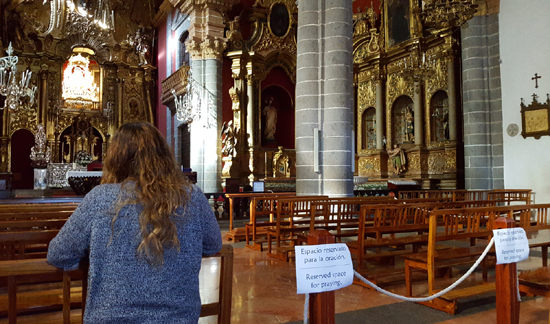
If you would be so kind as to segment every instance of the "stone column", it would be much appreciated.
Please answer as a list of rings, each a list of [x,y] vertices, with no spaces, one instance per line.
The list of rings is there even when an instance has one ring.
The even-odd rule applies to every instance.
[[[199,85],[198,91],[202,91],[201,119],[194,121],[191,125],[191,168],[197,172],[197,185],[205,192],[221,192],[221,160],[218,153],[221,152],[221,142],[220,133],[222,124],[222,63],[221,56],[226,45],[222,40],[214,39],[207,39],[200,43],[191,40],[187,48],[192,55],[191,68],[193,77]]]
[[[255,144],[254,133],[254,85],[254,80],[252,75],[248,75],[247,78],[247,133],[248,139],[249,161],[249,165],[250,173],[248,178],[251,186],[254,180],[256,180],[254,174],[255,173],[254,166]]]
[[[199,5],[197,1],[182,1],[174,3],[181,12],[190,16],[189,37],[186,47],[191,56],[191,70],[194,79],[203,87],[202,108],[201,119],[194,121],[191,125],[191,168],[197,172],[197,185],[205,192],[221,192],[221,159],[219,158],[221,150],[221,142],[220,133],[222,124],[222,54],[227,46],[223,40],[225,23],[222,14],[231,8],[238,0],[202,0]]]
[[[385,125],[384,120],[383,101],[383,97],[382,80],[376,80],[376,120],[376,149],[380,150],[384,149],[383,145],[384,125]]]
[[[254,89],[253,85],[254,83],[252,75],[247,77],[247,126],[248,144],[249,148],[253,148],[255,144],[254,137]]]
[[[448,103],[449,115],[448,119],[449,125],[449,139],[452,141],[456,141],[457,137],[457,128],[456,97],[455,78],[454,63],[452,57],[447,64],[448,78]]]
[[[297,195],[329,195],[333,197],[353,195],[353,175],[351,171],[352,145],[351,132],[353,125],[352,8],[352,0],[301,0],[298,4],[299,9],[297,58],[296,113]],[[314,171],[314,128],[320,129],[319,146],[319,172]]]

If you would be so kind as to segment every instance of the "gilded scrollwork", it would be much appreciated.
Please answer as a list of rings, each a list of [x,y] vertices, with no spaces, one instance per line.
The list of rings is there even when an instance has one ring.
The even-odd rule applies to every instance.
[[[368,81],[359,83],[358,90],[358,115],[360,116],[362,112],[366,109],[370,107],[374,107],[376,100],[376,87],[373,80]]]
[[[252,47],[254,51],[265,55],[265,54],[276,50],[280,52],[285,52],[292,55],[296,55],[297,51],[296,39],[293,33],[289,33],[283,38],[277,37],[272,34],[268,32],[267,28],[264,28],[262,34],[261,38],[257,44]]]
[[[381,170],[381,165],[379,156],[371,156],[369,157],[361,157],[359,160],[359,174],[361,175],[365,175],[375,173],[379,173]]]
[[[410,154],[409,152],[408,157],[408,171],[420,171],[421,169],[421,159],[420,154]]]
[[[428,173],[431,174],[441,174],[445,171],[446,167],[446,156],[445,152],[438,152],[436,153],[432,153],[429,155],[428,162]]]
[[[35,108],[29,109],[20,109],[10,114],[11,117],[10,122],[10,128],[11,134],[20,129],[26,129],[30,131],[34,134],[37,130],[37,112]]]

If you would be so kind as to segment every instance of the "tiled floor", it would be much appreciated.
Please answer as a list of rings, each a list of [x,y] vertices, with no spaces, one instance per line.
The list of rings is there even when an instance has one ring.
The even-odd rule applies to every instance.
[[[293,322],[303,320],[304,296],[296,294],[294,264],[268,258],[266,254],[243,247],[243,243],[234,244],[234,274],[232,308],[232,324],[260,323],[264,324]],[[366,309],[383,309],[388,313],[403,314],[402,323],[427,323],[425,318],[421,321],[415,318],[416,314],[402,313],[405,303],[372,290],[357,285],[353,285],[336,291],[336,312],[340,313]],[[446,324],[465,323],[496,323],[496,312],[493,305],[476,312],[466,310],[454,316],[444,314],[438,317],[446,320],[429,320],[430,324],[437,322]],[[529,298],[521,304],[520,323],[548,323],[549,313],[549,299],[540,298]],[[219,261],[215,259],[205,259],[201,273],[201,296],[204,303],[217,300],[217,281],[211,278],[217,278]],[[19,324],[34,323],[61,323],[61,312],[51,314],[20,317]],[[520,270],[532,269],[541,265],[541,258],[535,256],[519,264]],[[405,294],[404,280],[390,285],[384,285],[385,289],[398,294]],[[415,293],[420,294],[425,293],[427,288],[421,279],[415,282]],[[373,321],[368,315],[361,319],[344,324],[366,323],[386,323],[382,320]],[[454,278],[443,281],[439,280],[438,284],[442,288],[458,278],[458,269]],[[199,323],[204,324],[216,323],[216,317],[202,318]],[[79,309],[72,312],[72,322],[76,323],[80,320]],[[476,273],[466,281],[473,282],[481,280],[481,273]],[[8,321],[0,320],[0,324]],[[425,307],[416,304],[415,307]]]

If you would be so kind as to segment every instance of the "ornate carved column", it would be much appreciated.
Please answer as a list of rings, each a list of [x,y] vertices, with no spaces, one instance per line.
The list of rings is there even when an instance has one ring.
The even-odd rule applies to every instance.
[[[122,71],[119,67],[117,73],[117,106],[116,104],[117,112],[117,128],[121,126],[123,122],[123,113],[124,109],[123,104],[124,88],[124,84],[125,80],[124,80]]]
[[[10,139],[6,136],[2,136],[1,138],[0,136],[0,172],[8,172],[9,168],[9,158],[8,151],[9,143]]]
[[[40,112],[38,117],[39,123],[40,123],[46,126],[47,124],[48,99],[48,78],[49,74],[48,69],[48,65],[43,64],[41,65],[40,78],[41,82],[40,87],[40,105],[39,110]]]
[[[448,84],[448,93],[447,91],[448,98],[449,118],[448,122],[449,122],[449,138],[452,142],[457,140],[457,126],[456,97],[455,76],[454,61],[452,57],[450,57],[447,62]]]
[[[376,148],[379,150],[385,149],[383,145],[384,127],[385,124],[384,117],[383,100],[384,96],[382,85],[382,80],[378,78],[375,82],[376,86],[376,103],[375,101],[376,107]]]
[[[247,130],[249,153],[249,165],[250,173],[249,177],[250,185],[256,179],[254,175],[254,154],[255,147],[254,130],[254,122],[255,118],[254,113],[254,80],[251,69],[250,73],[247,77]]]
[[[421,87],[419,79],[415,79],[414,82],[414,126],[415,146],[424,146],[423,135],[423,125],[422,110]]]

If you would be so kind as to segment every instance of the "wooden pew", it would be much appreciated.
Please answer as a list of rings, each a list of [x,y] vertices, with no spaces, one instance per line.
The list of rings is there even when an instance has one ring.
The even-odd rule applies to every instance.
[[[245,225],[245,233],[246,247],[263,252],[263,244],[267,242],[267,231],[266,227],[277,225],[274,220],[277,210],[277,204],[279,199],[284,198],[289,198],[288,195],[270,195],[266,196],[257,196],[250,199],[250,222]],[[328,196],[300,196],[300,199],[307,198],[311,198],[315,199],[322,198],[328,198]],[[262,217],[270,216],[268,221],[260,221],[259,218]]]
[[[242,204],[242,202],[255,197],[264,197],[268,196],[279,197],[288,197],[295,196],[295,192],[268,193],[260,193],[249,192],[245,193],[237,193],[225,194],[225,196],[229,202],[229,221],[230,219],[229,230],[226,235],[226,239],[231,240],[235,242],[245,241],[245,228],[234,228],[234,212],[238,204]],[[243,210],[244,206],[240,206],[242,207],[238,209],[243,213],[242,208]]]
[[[530,204],[531,200],[531,189],[505,189],[483,190],[462,190],[425,190],[403,191],[399,192],[399,199],[414,198],[452,198],[453,201],[476,200],[499,200],[508,205],[513,201],[525,202],[526,204]]]
[[[428,293],[431,295],[437,292],[435,288],[435,269],[448,268],[461,265],[471,265],[477,260],[486,246],[473,246],[448,249],[439,254],[436,250],[436,243],[453,241],[477,239],[481,238],[491,240],[493,221],[482,222],[482,219],[486,217],[485,213],[470,211],[474,209],[455,209],[453,210],[434,210],[429,217],[428,251],[419,253],[404,255],[405,263],[405,273],[407,292],[407,296],[412,296],[412,269],[421,269],[428,272]],[[454,315],[457,299],[467,296],[473,296],[492,291],[496,288],[493,283],[460,289],[456,288],[451,292],[441,297],[428,302],[421,303]],[[443,232],[437,232],[438,218],[442,218],[443,226]],[[484,280],[486,280],[486,270],[485,259],[482,264],[484,271]],[[481,226],[485,223],[486,227]]]
[[[288,254],[292,252],[295,241],[304,242],[311,227],[312,204],[319,202],[333,202],[335,207],[340,202],[358,205],[367,203],[392,202],[396,200],[391,197],[353,197],[331,198],[307,198],[298,197],[290,198],[280,199],[277,207],[276,222],[275,226],[267,227],[268,249],[268,256],[287,261],[289,260]],[[271,243],[275,239],[275,253],[273,253]],[[291,244],[283,246],[284,241],[290,241]],[[300,233],[299,237],[295,237],[296,233]],[[352,211],[350,215],[354,215]]]
[[[18,306],[28,307],[62,305],[63,319],[64,324],[70,323],[70,316],[71,304],[80,304],[82,308],[82,318],[84,314],[87,288],[87,265],[84,261],[78,271],[63,271],[48,264],[46,259],[33,259],[31,260],[13,260],[0,262],[0,278],[7,278],[8,284],[8,295],[0,296],[0,304],[7,306],[9,324],[17,323],[17,310],[23,308]],[[219,293],[219,301],[202,305],[201,317],[218,315],[218,324],[229,324],[231,320],[231,313],[233,274],[233,250],[232,246],[225,244],[218,254],[204,258],[221,257]],[[17,293],[17,286],[21,277],[26,276],[33,276],[39,282],[42,277],[49,274],[57,274],[62,275],[62,287],[48,290],[33,294],[30,299],[25,297],[26,293]],[[82,276],[82,287],[71,287],[71,278]]]
[[[493,201],[465,201],[463,202],[435,202],[414,204],[376,205],[363,205],[361,212],[357,239],[347,242],[350,252],[357,257],[357,271],[370,280],[374,282],[391,277],[404,274],[404,269],[400,267],[365,267],[365,262],[370,260],[381,261],[386,265],[395,265],[395,257],[417,252],[429,242],[426,234],[429,230],[428,218],[431,211],[443,208],[457,208],[477,206],[493,206],[497,203]],[[437,245],[436,249],[440,250],[449,248],[444,245]],[[360,280],[355,282],[365,286]],[[437,222],[442,224],[441,219]]]

